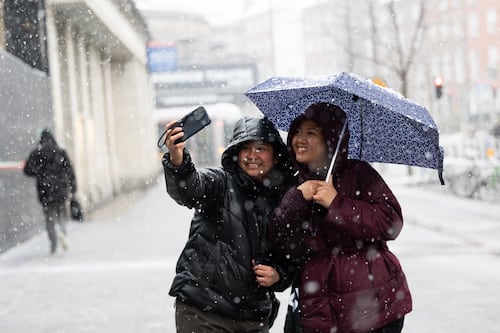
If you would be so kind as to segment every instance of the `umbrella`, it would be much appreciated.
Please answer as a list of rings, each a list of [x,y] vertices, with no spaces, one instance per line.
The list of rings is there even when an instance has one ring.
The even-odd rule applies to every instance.
[[[315,78],[293,77],[274,77],[248,90],[245,94],[279,129],[287,131],[292,121],[312,104],[319,103],[329,103],[340,107],[347,114],[347,123],[350,134],[348,149],[348,158],[373,162],[392,163],[437,169],[441,184],[445,184],[442,177],[444,151],[439,145],[439,130],[427,109],[392,90],[378,86],[352,73],[342,72],[333,76]]]

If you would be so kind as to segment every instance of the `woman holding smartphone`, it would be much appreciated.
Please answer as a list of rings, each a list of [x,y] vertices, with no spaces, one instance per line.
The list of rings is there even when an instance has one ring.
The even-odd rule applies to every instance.
[[[284,290],[289,284],[280,267],[273,262],[270,251],[271,245],[267,238],[268,218],[284,192],[293,182],[287,149],[275,127],[267,119],[243,117],[235,125],[232,138],[221,157],[222,167],[197,169],[194,164],[184,142],[175,142],[184,135],[181,127],[170,128],[175,122],[168,123],[165,143],[169,151],[162,157],[168,195],[181,205],[195,209],[194,216],[191,222],[190,235],[177,263],[176,275],[170,290],[170,295],[176,297],[176,325],[178,333],[205,332],[240,332],[267,333],[277,311],[274,292]]]

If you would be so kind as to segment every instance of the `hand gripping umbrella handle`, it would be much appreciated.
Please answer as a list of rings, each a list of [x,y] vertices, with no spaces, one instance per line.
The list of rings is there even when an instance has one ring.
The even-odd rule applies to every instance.
[[[338,154],[340,147],[342,139],[343,139],[347,124],[347,118],[346,118],[343,125],[341,132],[339,136],[339,140],[338,140],[335,152],[330,163],[330,165],[328,171],[326,175],[325,182],[327,182],[330,175],[332,173],[336,158]]]

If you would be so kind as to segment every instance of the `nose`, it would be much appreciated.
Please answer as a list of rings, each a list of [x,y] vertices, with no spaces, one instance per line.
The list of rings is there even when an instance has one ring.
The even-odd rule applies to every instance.
[[[305,135],[302,133],[296,133],[294,137],[295,140],[299,142],[305,142],[306,140],[306,135]]]
[[[257,157],[257,155],[258,149],[254,147],[250,148],[248,150],[247,158],[251,158],[253,159]]]

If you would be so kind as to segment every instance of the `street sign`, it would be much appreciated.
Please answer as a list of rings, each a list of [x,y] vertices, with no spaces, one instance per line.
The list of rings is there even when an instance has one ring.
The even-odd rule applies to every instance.
[[[150,72],[154,72],[177,71],[177,47],[172,43],[150,42],[148,45],[147,53],[148,61],[148,68]]]

